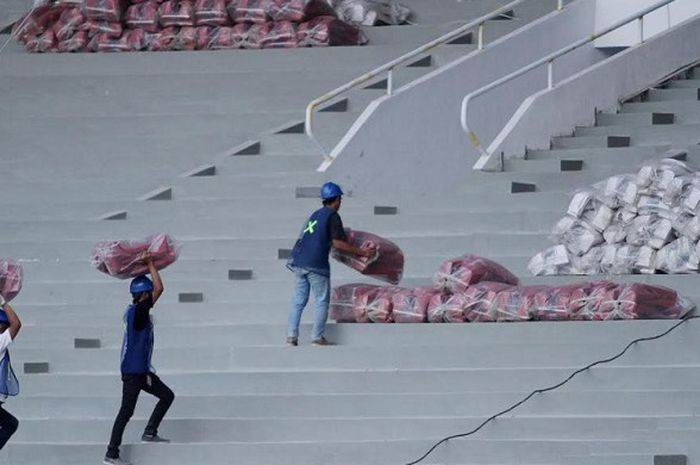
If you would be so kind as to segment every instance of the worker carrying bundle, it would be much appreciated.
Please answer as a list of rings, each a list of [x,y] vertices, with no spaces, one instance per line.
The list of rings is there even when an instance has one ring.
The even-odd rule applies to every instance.
[[[149,252],[156,269],[162,270],[176,261],[179,254],[179,246],[169,235],[160,233],[153,235],[141,241],[110,241],[97,243],[92,251],[91,262],[99,271],[120,279],[132,278],[146,274],[149,270],[147,264],[142,261],[142,253]]]

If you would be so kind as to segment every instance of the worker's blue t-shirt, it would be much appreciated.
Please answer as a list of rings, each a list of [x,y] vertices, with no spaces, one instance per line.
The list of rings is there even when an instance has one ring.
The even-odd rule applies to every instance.
[[[322,207],[314,212],[303,226],[301,234],[294,247],[289,261],[290,265],[328,276],[330,272],[329,255],[333,240],[347,240],[340,216],[336,210],[328,207]]]
[[[147,300],[130,305],[126,310],[124,316],[125,329],[122,347],[121,358],[121,374],[147,374],[154,371],[151,365],[151,360],[154,342],[154,337],[153,324],[150,317],[151,301]]]

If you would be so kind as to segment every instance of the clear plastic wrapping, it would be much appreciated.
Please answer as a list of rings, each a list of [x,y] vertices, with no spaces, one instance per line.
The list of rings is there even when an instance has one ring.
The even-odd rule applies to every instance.
[[[0,292],[6,301],[11,301],[18,295],[22,288],[23,278],[23,269],[20,263],[12,259],[0,259]]]
[[[268,9],[268,16],[274,21],[288,21],[296,23],[300,23],[321,16],[337,16],[334,10],[327,0],[269,0],[267,5]]]
[[[298,47],[317,46],[343,46],[360,45],[366,41],[359,28],[351,24],[342,21],[332,16],[321,16],[300,24],[297,31]]]
[[[169,235],[160,233],[150,236],[142,241],[114,241],[100,242],[96,244],[91,255],[91,264],[100,271],[120,279],[131,278],[148,273],[148,266],[140,260],[141,254],[147,251],[151,253],[154,265],[158,270],[162,270],[176,261],[179,255],[179,246]]]
[[[381,24],[394,25],[404,24],[408,19],[411,13],[409,8],[395,0],[343,0],[335,7],[339,17],[345,21],[368,26],[373,26]]]
[[[444,261],[439,267],[437,271],[434,275],[434,283],[437,289],[456,294],[464,292],[471,285],[483,281],[501,282],[506,284],[515,285],[519,283],[518,278],[503,266],[491,260],[478,256],[469,254],[460,257]]]
[[[403,289],[399,290],[392,295],[393,316],[395,323],[422,323],[427,321],[427,310],[431,299],[437,292],[434,288],[426,286],[427,287],[419,287],[411,289]]]
[[[465,318],[464,311],[466,307],[467,301],[465,296],[460,294],[452,294],[444,292],[438,292],[431,297],[427,310],[427,318],[430,323],[458,323],[465,322]]]
[[[340,252],[334,249],[331,252],[331,256],[336,260],[354,269],[364,275],[393,284],[397,284],[402,279],[404,264],[404,255],[400,248],[393,242],[372,233],[345,228],[347,242],[357,248],[375,248],[377,253],[372,257],[360,257]]]
[[[160,29],[158,13],[158,5],[152,2],[145,2],[129,6],[127,10],[126,15],[126,24],[133,29],[140,28],[147,32],[154,33],[158,32]]]

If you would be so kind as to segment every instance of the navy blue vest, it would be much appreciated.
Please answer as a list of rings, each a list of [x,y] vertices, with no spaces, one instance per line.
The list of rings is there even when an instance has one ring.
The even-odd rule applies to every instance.
[[[134,327],[134,322],[136,311],[136,304],[131,304],[126,310],[124,316],[124,322],[126,326],[123,340],[121,356],[121,370],[122,374],[146,374],[154,371],[151,366],[151,359],[154,342],[154,336],[153,325],[150,318],[145,328],[137,331]]]
[[[15,396],[19,394],[19,383],[11,365],[9,351],[7,351],[4,357],[0,363],[0,394],[7,396]]]
[[[291,254],[290,265],[330,274],[329,254],[331,247],[330,233],[328,225],[330,216],[336,212],[335,210],[327,207],[322,207],[313,213],[303,227],[301,234],[294,247]]]

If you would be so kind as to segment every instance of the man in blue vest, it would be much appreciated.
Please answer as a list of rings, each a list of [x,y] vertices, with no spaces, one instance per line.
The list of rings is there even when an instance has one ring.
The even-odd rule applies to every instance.
[[[287,345],[297,346],[299,327],[302,313],[308,301],[310,290],[314,292],[315,312],[312,333],[312,345],[322,346],[331,345],[324,336],[330,298],[330,273],[329,254],[332,247],[341,252],[362,256],[371,256],[376,252],[372,249],[355,248],[348,243],[338,211],[341,205],[343,193],[339,185],[328,181],[321,188],[320,194],[323,206],[314,212],[305,224],[292,252],[288,263],[295,276],[295,286],[292,304],[288,318]]]
[[[16,396],[19,392],[19,384],[11,366],[9,353],[7,349],[14,341],[21,327],[21,322],[11,306],[5,300],[0,294],[0,449],[2,449],[18,428],[19,421],[2,407],[8,396]]]
[[[170,441],[160,437],[157,431],[163,418],[174,400],[174,394],[156,375],[151,363],[154,340],[153,325],[150,314],[152,308],[162,294],[164,289],[161,278],[149,253],[145,253],[141,258],[147,265],[153,281],[144,275],[133,279],[130,285],[130,292],[132,296],[132,304],[127,307],[124,316],[125,330],[121,354],[121,371],[123,385],[121,407],[115,420],[108,449],[103,464],[108,465],[130,465],[119,457],[119,450],[126,425],[133,414],[141,390],[159,398],[142,436],[142,443],[166,443]]]

